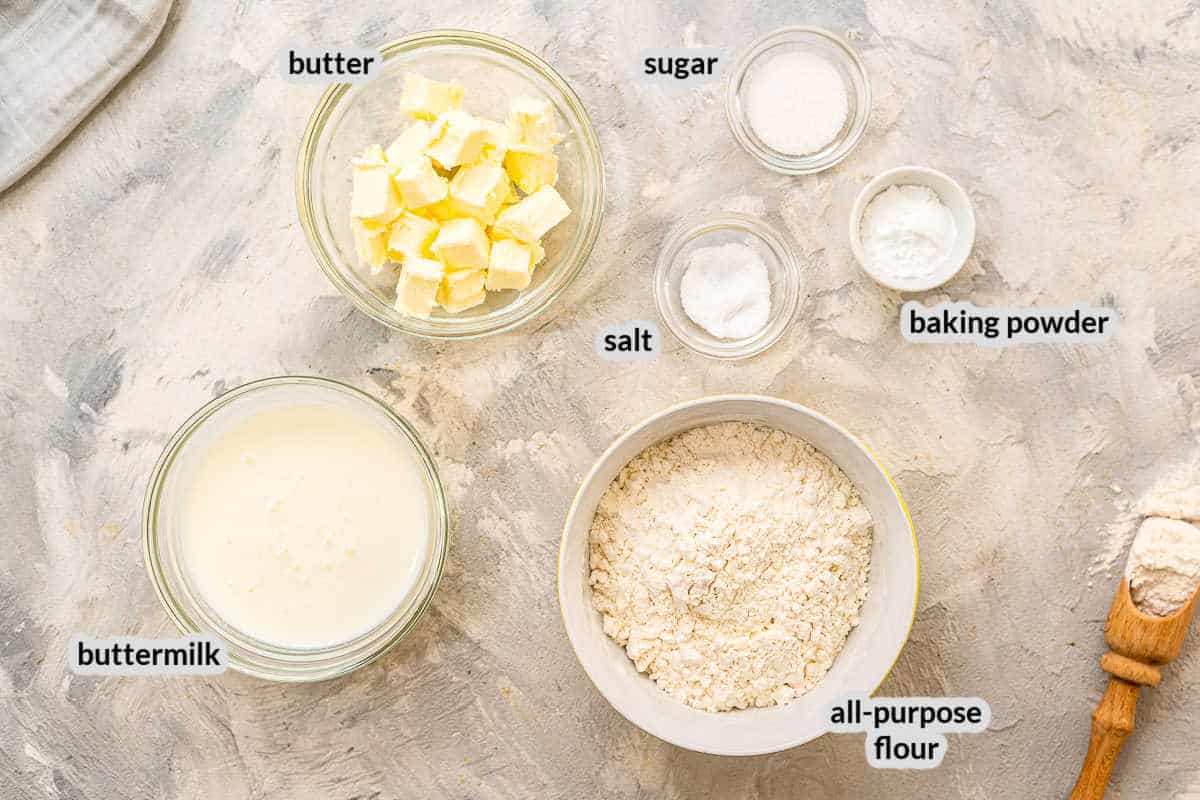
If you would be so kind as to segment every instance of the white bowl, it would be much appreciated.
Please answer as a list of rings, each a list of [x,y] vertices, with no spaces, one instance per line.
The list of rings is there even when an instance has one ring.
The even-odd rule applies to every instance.
[[[852,252],[866,273],[881,285],[897,291],[913,292],[924,291],[938,287],[953,278],[962,267],[973,247],[975,235],[975,218],[968,195],[958,183],[944,173],[928,168],[916,166],[901,166],[882,173],[872,180],[859,192],[852,209],[849,222],[849,235]],[[874,197],[893,185],[923,185],[934,191],[953,215],[957,231],[955,244],[946,258],[931,275],[911,279],[899,279],[873,271],[865,258],[861,238],[861,225],[864,211]]]
[[[862,443],[831,420],[805,407],[779,399],[752,395],[726,395],[698,399],[669,408],[632,427],[608,448],[585,477],[568,514],[561,541],[558,571],[559,602],[567,633],[580,663],[598,689],[620,714],[650,734],[683,748],[718,755],[753,755],[780,751],[805,743],[825,733],[825,707],[844,695],[873,693],[889,673],[908,638],[918,599],[919,561],[915,534],[906,507],[891,479]],[[589,579],[589,533],[596,506],[620,468],[649,446],[691,428],[731,420],[747,421],[778,429],[807,441],[834,461],[856,485],[875,522],[870,580],[859,623],[822,682],[811,691],[783,706],[716,713],[698,710],[677,701],[636,670],[624,649],[603,632],[601,615],[593,608]]]

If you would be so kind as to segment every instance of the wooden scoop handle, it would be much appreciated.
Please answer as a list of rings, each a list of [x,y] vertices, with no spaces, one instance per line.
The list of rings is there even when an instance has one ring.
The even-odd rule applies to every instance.
[[[1070,798],[1074,800],[1102,800],[1117,757],[1126,739],[1134,729],[1137,700],[1142,685],[1157,686],[1161,678],[1161,666],[1177,656],[1183,644],[1193,612],[1200,597],[1199,589],[1184,608],[1169,617],[1153,617],[1140,613],[1133,603],[1127,579],[1123,579],[1114,598],[1105,626],[1105,638],[1112,650],[1101,657],[1100,666],[1112,676],[1103,697],[1092,717],[1091,736],[1083,767]]]
[[[1117,757],[1128,735],[1134,730],[1136,705],[1141,686],[1113,676],[1102,699],[1092,716],[1091,737],[1080,775],[1069,800],[1102,800]]]

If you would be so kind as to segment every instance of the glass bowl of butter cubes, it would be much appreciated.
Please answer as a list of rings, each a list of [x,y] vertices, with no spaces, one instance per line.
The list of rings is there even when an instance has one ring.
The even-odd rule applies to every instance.
[[[364,84],[336,84],[325,93],[311,117],[301,145],[297,174],[297,203],[302,225],[316,260],[333,284],[367,315],[392,328],[427,338],[473,338],[510,330],[539,314],[564,292],[585,264],[598,236],[604,210],[604,174],[598,140],[586,109],[565,81],[539,57],[501,38],[475,32],[440,30],[409,36],[381,46],[382,70]]]

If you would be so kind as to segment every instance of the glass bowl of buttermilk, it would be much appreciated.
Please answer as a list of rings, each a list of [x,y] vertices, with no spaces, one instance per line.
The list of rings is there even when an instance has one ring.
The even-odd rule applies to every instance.
[[[420,337],[443,339],[475,338],[511,330],[545,311],[571,284],[586,263],[598,236],[604,212],[605,180],[598,138],[583,104],[564,79],[545,61],[518,45],[495,36],[463,30],[431,30],[395,40],[378,48],[383,64],[377,76],[362,84],[334,84],[320,99],[308,123],[298,154],[296,185],[298,214],[312,253],[326,276],[359,310],[386,326]],[[413,122],[400,107],[406,76],[415,74],[431,81],[462,87],[461,109],[482,120],[504,122],[513,98],[528,98],[549,104],[559,139],[554,147],[558,171],[553,186],[571,212],[540,240],[541,256],[525,288],[487,291],[484,301],[453,314],[437,305],[423,315],[397,310],[396,279],[400,264],[389,264],[390,271],[370,270],[360,257],[351,215],[355,163],[371,145],[391,143]]]
[[[819,172],[840,163],[857,145],[867,127],[871,106],[871,93],[868,74],[857,54],[842,38],[820,28],[796,26],[778,29],[754,41],[729,73],[725,89],[725,112],[734,137],[743,148],[766,167],[783,174],[800,175]]]
[[[411,633],[430,604],[441,577],[448,548],[448,512],[443,488],[431,455],[412,426],[375,398],[339,382],[309,376],[284,376],[247,383],[209,402],[186,421],[169,441],[152,474],[143,509],[143,552],[150,579],[167,614],[182,634],[214,634],[225,643],[230,667],[249,676],[283,682],[306,682],[340,677],[377,659]]]

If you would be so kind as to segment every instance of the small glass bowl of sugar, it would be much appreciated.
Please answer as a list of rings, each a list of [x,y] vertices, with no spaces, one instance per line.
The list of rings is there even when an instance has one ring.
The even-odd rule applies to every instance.
[[[784,174],[797,175],[817,173],[839,163],[854,149],[865,131],[871,109],[871,94],[867,71],[855,52],[840,36],[812,26],[780,28],[754,41],[729,74],[725,94],[726,115],[734,137],[743,148],[770,169]]]
[[[672,335],[693,352],[719,359],[742,359],[762,352],[779,340],[795,316],[801,292],[801,278],[798,264],[787,241],[767,223],[745,214],[729,213],[717,216],[684,220],[673,229],[664,243],[653,273],[653,293],[659,315]]]

